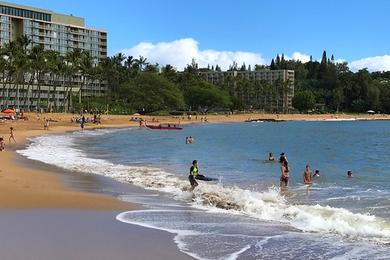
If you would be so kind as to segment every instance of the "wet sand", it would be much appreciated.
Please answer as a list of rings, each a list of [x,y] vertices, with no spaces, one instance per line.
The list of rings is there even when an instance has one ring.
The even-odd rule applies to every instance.
[[[74,260],[78,259],[89,260],[125,259],[139,260],[160,259],[193,259],[179,251],[173,241],[173,235],[165,232],[140,227],[119,222],[114,219],[119,211],[106,211],[63,209],[39,209],[21,210],[0,210],[0,228],[1,232],[0,241],[0,259],[5,260]]]

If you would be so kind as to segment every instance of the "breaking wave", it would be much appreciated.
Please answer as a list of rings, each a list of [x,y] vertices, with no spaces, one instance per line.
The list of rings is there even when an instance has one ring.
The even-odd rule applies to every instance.
[[[106,160],[90,158],[74,144],[79,137],[90,135],[104,135],[107,131],[96,131],[76,132],[71,134],[42,136],[31,139],[31,143],[23,150],[19,150],[18,153],[31,159],[58,166],[68,170],[100,175],[109,177],[124,183],[129,183],[147,189],[171,194],[175,199],[190,202],[195,207],[210,210],[221,210],[236,214],[249,216],[262,221],[280,222],[305,232],[332,233],[359,239],[366,239],[381,243],[390,243],[390,223],[386,220],[373,215],[354,213],[346,209],[317,205],[294,205],[290,203],[282,196],[277,188],[273,187],[266,191],[252,191],[233,186],[226,186],[222,183],[203,183],[196,188],[194,193],[188,192],[189,184],[185,175],[180,176],[170,173],[158,168],[114,164]]]

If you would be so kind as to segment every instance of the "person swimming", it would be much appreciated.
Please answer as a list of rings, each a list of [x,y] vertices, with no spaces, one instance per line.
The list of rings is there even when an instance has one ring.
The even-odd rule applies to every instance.
[[[315,172],[313,176],[314,177],[320,177],[320,171],[319,170],[315,170]]]
[[[312,173],[309,165],[306,165],[305,170],[303,176],[303,180],[304,184],[312,184]]]
[[[268,161],[275,161],[275,160],[272,153],[270,152],[268,155]]]
[[[352,170],[351,172],[350,169],[347,173],[347,177],[350,178],[354,177],[353,176]]]

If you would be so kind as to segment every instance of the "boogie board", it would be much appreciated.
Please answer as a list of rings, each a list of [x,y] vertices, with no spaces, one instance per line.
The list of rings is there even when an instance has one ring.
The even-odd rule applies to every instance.
[[[195,179],[205,181],[218,181],[218,178],[215,178],[207,177],[203,175],[200,175],[200,174],[196,176]]]

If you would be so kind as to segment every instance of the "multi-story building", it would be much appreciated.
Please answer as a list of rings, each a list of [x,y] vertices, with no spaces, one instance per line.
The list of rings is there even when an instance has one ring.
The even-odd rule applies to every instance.
[[[89,52],[95,64],[107,57],[107,31],[86,27],[84,18],[56,13],[52,11],[31,7],[24,6],[0,1],[0,47],[22,36],[26,36],[30,39],[29,49],[37,45],[42,45],[45,50],[52,50],[64,55],[73,50],[78,49]],[[32,92],[22,96],[30,99],[27,101],[29,109],[37,107],[37,101],[33,99],[39,94],[35,93],[39,90],[40,101],[44,96],[49,97],[53,94],[59,103],[70,93],[67,93],[70,88],[72,93],[79,93],[80,87],[82,80],[81,76],[74,76],[71,89],[69,86],[55,87],[56,93],[52,94],[51,86],[40,86],[39,89],[33,86],[26,90],[22,87],[19,91],[27,91]],[[0,97],[0,106],[23,106],[27,102],[19,100],[22,97],[16,93],[12,93],[14,88],[11,84],[7,90],[0,91],[0,95],[7,93],[7,97]],[[95,84],[89,84],[88,88],[82,89],[84,96],[101,95],[106,88],[97,83]],[[14,100],[16,96],[18,100]]]
[[[292,99],[294,96],[294,70],[271,70],[249,71],[218,71],[210,70],[208,71],[200,72],[200,75],[206,80],[211,83],[216,85],[234,81],[231,79],[237,78],[241,78],[252,81],[262,81],[270,83],[274,85],[278,88],[274,93],[276,93],[276,97],[272,98],[273,97],[268,98],[273,102],[269,106],[270,109],[274,110],[278,107],[284,111],[294,108],[292,106]]]

